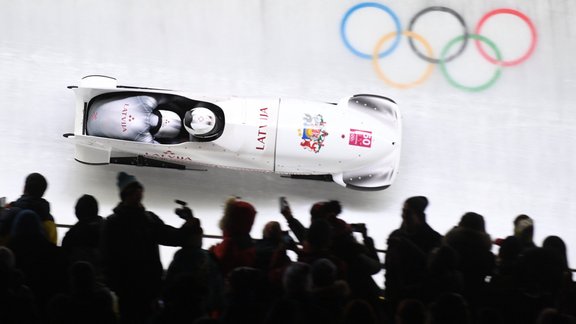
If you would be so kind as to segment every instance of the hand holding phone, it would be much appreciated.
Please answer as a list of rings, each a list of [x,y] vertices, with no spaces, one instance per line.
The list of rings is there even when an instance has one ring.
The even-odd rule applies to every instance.
[[[279,205],[280,213],[287,218],[291,218],[292,216],[291,212],[290,207],[286,198],[287,197],[280,197],[279,200]]]

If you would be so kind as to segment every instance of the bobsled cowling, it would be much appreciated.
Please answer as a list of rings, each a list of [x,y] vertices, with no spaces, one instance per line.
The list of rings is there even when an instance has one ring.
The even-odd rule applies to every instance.
[[[249,171],[272,172],[283,175],[310,178],[330,174],[333,181],[347,188],[363,190],[382,190],[392,184],[398,171],[401,145],[401,116],[396,104],[390,99],[378,95],[364,94],[344,97],[337,104],[288,98],[219,97],[193,94],[184,92],[150,88],[118,86],[113,78],[92,80],[83,79],[79,86],[72,86],[76,99],[76,114],[74,134],[67,137],[76,144],[75,160],[89,164],[125,163],[165,167],[194,168],[200,166],[229,168]],[[187,112],[194,107],[205,107],[215,112],[220,124],[216,131],[204,137],[188,134],[184,127],[177,138],[150,143],[92,135],[87,131],[91,107],[98,98],[120,96],[135,96],[144,95],[154,97],[164,109],[170,109],[178,114],[185,120]],[[117,115],[110,118],[121,127],[126,127],[128,111],[122,112],[120,106]]]

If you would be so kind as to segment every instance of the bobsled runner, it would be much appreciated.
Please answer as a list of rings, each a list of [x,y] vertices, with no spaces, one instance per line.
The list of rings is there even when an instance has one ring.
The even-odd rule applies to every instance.
[[[198,95],[181,91],[120,85],[111,77],[92,75],[83,78],[78,86],[69,86],[75,93],[76,104],[74,132],[63,135],[75,144],[75,161],[96,165],[115,163],[144,166],[187,169],[218,167],[247,171],[271,172],[290,177],[331,180],[344,187],[361,190],[381,190],[391,186],[398,172],[401,146],[401,115],[395,102],[389,98],[372,94],[360,94],[343,97],[338,103],[330,103],[288,98],[263,98]]]

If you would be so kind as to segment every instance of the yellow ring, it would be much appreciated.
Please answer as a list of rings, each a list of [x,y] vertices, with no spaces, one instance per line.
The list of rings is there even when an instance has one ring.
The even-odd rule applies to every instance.
[[[424,82],[431,74],[435,65],[430,63],[422,75],[416,80],[412,82],[406,83],[401,83],[393,81],[386,77],[382,71],[379,64],[379,54],[380,50],[384,43],[393,37],[396,36],[397,32],[390,32],[379,39],[374,49],[372,56],[372,60],[373,66],[379,78],[391,86],[398,88],[404,89],[412,87]],[[411,37],[420,42],[424,47],[429,58],[430,57],[434,57],[432,48],[428,42],[424,38],[418,34],[411,31],[404,31],[402,34],[407,37]]]

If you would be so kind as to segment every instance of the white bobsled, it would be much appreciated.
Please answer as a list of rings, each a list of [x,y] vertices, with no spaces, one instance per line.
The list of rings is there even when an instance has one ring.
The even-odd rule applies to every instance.
[[[344,187],[362,190],[383,190],[392,184],[398,172],[401,144],[401,116],[395,101],[382,96],[369,94],[361,94],[344,97],[337,103],[331,103],[284,98],[206,97],[178,91],[117,85],[116,79],[103,76],[87,76],[81,80],[79,86],[69,86],[74,90],[76,99],[75,133],[63,135],[75,143],[75,159],[80,162],[94,165],[116,163],[167,168],[196,169],[200,167],[220,167],[248,171],[272,172],[290,177],[331,180]],[[187,111],[195,107],[202,107],[210,110],[219,118],[216,127],[208,136],[194,136],[183,127],[179,136],[169,141],[145,142],[91,135],[88,126],[92,105],[99,100],[113,95],[132,96],[151,96],[161,102],[177,102],[166,106],[185,120]],[[124,107],[118,107],[108,119],[111,127],[124,127],[131,121],[130,112]]]

